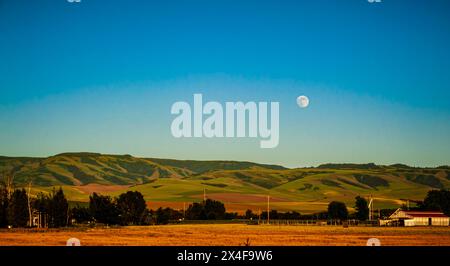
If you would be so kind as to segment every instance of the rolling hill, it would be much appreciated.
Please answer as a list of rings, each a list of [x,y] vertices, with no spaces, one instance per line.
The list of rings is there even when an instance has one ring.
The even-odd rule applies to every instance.
[[[247,162],[223,161],[201,161],[160,159],[136,158],[129,155],[106,155],[95,153],[65,153],[45,158],[5,157],[0,157],[0,171],[11,170],[15,173],[15,182],[18,184],[28,183],[31,179],[36,186],[59,186],[64,185],[75,186],[79,186],[91,184],[110,185],[131,185],[144,184],[153,181],[158,178],[173,178],[180,179],[201,174],[219,169],[222,170],[246,170],[251,169],[255,170],[262,169],[284,170],[286,168],[275,165],[266,165]]]
[[[34,193],[51,190],[55,186],[61,186],[72,201],[86,201],[93,191],[114,196],[128,190],[141,191],[147,200],[155,205],[180,207],[180,203],[201,200],[205,190],[208,196],[228,203],[227,208],[238,211],[261,208],[266,203],[266,194],[272,197],[272,206],[280,210],[298,210],[304,212],[322,211],[331,200],[345,201],[351,208],[355,196],[360,195],[365,196],[374,195],[378,208],[399,206],[404,198],[422,199],[430,189],[450,188],[450,167],[426,168],[415,168],[400,164],[385,166],[371,164],[324,164],[314,168],[304,168],[288,169],[281,166],[232,161],[201,161],[146,158],[138,158],[127,155],[107,155],[95,153],[64,153],[46,158],[0,157],[0,173],[13,172],[16,187],[25,186],[31,179]]]

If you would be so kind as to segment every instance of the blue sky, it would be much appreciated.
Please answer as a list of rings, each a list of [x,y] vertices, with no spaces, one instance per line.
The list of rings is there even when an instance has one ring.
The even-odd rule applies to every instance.
[[[290,167],[315,165],[327,162],[373,162],[382,164],[403,163],[428,166],[450,164],[450,30],[450,1],[383,0],[381,4],[371,4],[364,0],[270,1],[121,1],[82,0],[80,4],[60,0],[48,1],[0,0],[0,154],[11,156],[46,156],[68,151],[88,151],[142,156],[187,159],[230,159],[282,164]],[[192,101],[192,93],[202,92],[206,101],[280,101],[280,144],[276,149],[260,150],[258,139],[174,139],[170,133],[170,107],[174,101]],[[295,98],[302,94],[310,96],[311,104],[306,110],[296,107]]]

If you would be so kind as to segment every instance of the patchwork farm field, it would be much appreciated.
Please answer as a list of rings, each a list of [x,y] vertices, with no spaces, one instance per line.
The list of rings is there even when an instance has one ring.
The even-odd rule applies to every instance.
[[[374,209],[395,209],[406,203],[404,199],[408,199],[412,202],[422,200],[431,189],[450,189],[450,167],[444,166],[433,168],[420,168],[399,164],[388,165],[362,164],[325,164],[314,167],[289,169],[284,166],[232,161],[201,161],[148,158],[139,158],[128,155],[112,155],[93,153],[64,153],[44,158],[10,157],[0,156],[0,181],[5,173],[12,173],[15,188],[26,188],[32,183],[31,194],[34,198],[40,193],[49,193],[55,188],[61,187],[68,200],[75,204],[86,204],[89,200],[89,196],[94,192],[114,197],[128,191],[137,191],[142,193],[150,208],[169,207],[180,209],[194,202],[201,202],[205,190],[209,199],[219,200],[224,203],[228,211],[243,213],[248,209],[257,212],[266,208],[268,194],[271,208],[280,211],[296,211],[306,215],[325,211],[329,202],[334,201],[344,202],[352,213],[356,195],[366,197],[371,196],[374,200]]]
[[[353,227],[345,228],[341,226],[285,226],[263,225],[227,224],[185,224],[181,225],[143,226],[112,228],[104,228],[82,229],[78,228],[64,229],[46,229],[38,230],[26,229],[0,230],[0,246],[26,246],[62,246],[66,244],[66,240],[72,237],[80,239],[82,245],[91,246],[135,246],[139,245],[152,246],[208,246],[212,245],[235,246],[245,245],[248,241],[251,246],[267,245],[282,246],[364,246],[369,238],[375,237],[380,239],[382,245],[393,246],[450,246],[450,227],[441,228],[435,227],[418,227],[410,228],[400,227],[396,228],[390,227]]]

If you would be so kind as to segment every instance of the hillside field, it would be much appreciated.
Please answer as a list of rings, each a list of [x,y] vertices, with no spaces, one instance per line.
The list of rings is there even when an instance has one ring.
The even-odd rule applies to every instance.
[[[257,210],[266,208],[268,194],[271,200],[271,208],[281,211],[294,210],[304,213],[311,213],[325,210],[329,202],[335,200],[345,202],[351,209],[356,196],[373,196],[375,200],[375,208],[396,208],[405,202],[400,199],[422,200],[430,189],[450,188],[450,168],[446,166],[434,168],[415,168],[400,164],[385,166],[370,164],[326,164],[313,168],[304,168],[288,169],[281,166],[260,164],[248,162],[220,161],[187,161],[147,158],[138,158],[127,155],[106,155],[94,153],[67,153],[45,158],[0,157],[0,175],[13,172],[15,187],[23,187],[32,181],[32,193],[49,192],[55,187],[62,187],[68,198],[74,202],[87,202],[90,194],[94,192],[115,196],[128,190],[139,191],[143,194],[150,207],[170,206],[179,209],[193,201],[202,201],[204,190],[208,198],[219,200],[225,203],[228,211],[243,212],[247,209]]]

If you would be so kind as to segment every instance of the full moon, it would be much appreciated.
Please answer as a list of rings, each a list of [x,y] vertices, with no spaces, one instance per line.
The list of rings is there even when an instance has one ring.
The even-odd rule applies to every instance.
[[[297,103],[300,108],[304,108],[308,107],[309,103],[309,98],[306,96],[302,96],[304,95],[297,97]]]

